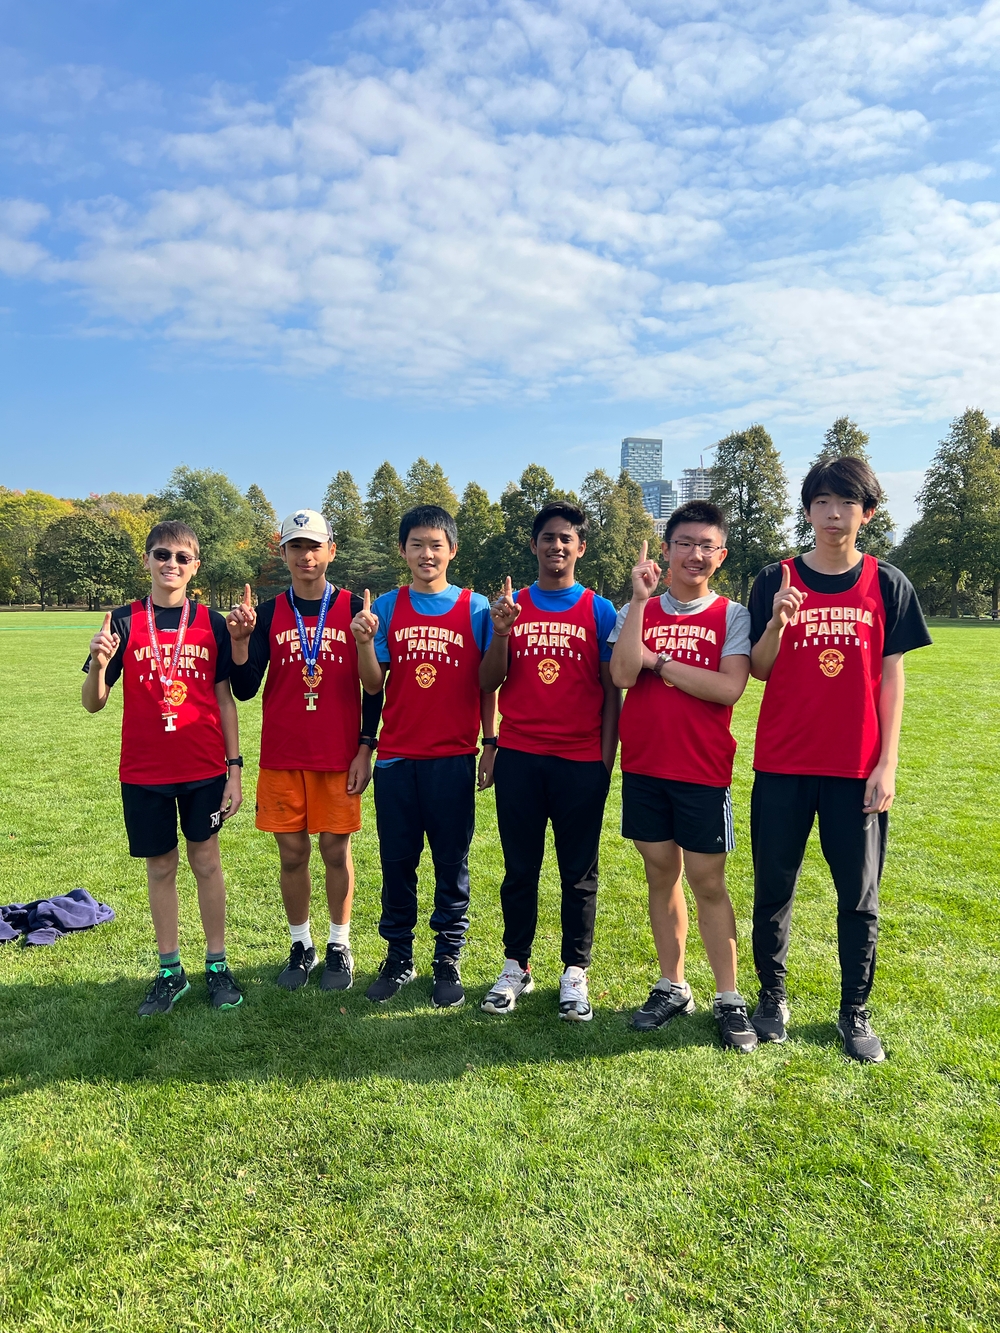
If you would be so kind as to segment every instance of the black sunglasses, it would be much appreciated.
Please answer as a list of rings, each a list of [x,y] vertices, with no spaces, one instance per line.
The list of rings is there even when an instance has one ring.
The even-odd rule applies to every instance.
[[[195,561],[196,557],[188,552],[184,551],[171,552],[170,550],[163,548],[154,548],[148,554],[158,562],[165,563],[171,560],[175,560],[178,565],[184,566]]]

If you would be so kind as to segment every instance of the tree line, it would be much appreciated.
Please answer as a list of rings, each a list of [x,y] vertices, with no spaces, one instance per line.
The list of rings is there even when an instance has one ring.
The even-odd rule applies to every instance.
[[[70,501],[35,491],[15,492],[0,486],[0,599],[9,603],[101,605],[142,595],[148,586],[140,559],[146,532],[154,522],[168,518],[185,520],[199,533],[202,562],[195,591],[213,606],[227,606],[248,581],[262,599],[289,586],[278,551],[278,519],[262,488],[252,484],[244,493],[221,471],[177,467],[162,491],[151,495],[109,493]],[[583,582],[619,605],[629,594],[631,568],[642,540],[654,541],[653,521],[643,510],[640,487],[624,473],[616,478],[600,468],[586,475],[578,492],[559,490],[545,467],[531,463],[495,502],[481,485],[470,481],[459,498],[440,464],[419,457],[402,476],[388,460],[376,468],[364,492],[349,470],[338,471],[327,485],[320,507],[330,522],[338,546],[334,577],[346,587],[383,592],[406,577],[397,542],[399,518],[412,504],[438,504],[456,517],[460,545],[450,578],[489,595],[498,591],[508,573],[516,586],[533,581],[536,569],[529,545],[533,514],[548,501],[563,499],[579,504],[591,521],[587,555],[578,568]],[[884,505],[858,537],[861,549],[899,565],[913,581],[929,614],[996,614],[1000,597],[1000,432],[979,409],[969,409],[954,421],[934,457],[918,499],[920,518],[894,546],[892,518]],[[764,426],[755,424],[722,438],[715,447],[712,496],[729,518],[728,557],[716,580],[720,590],[745,603],[753,578],[764,565],[810,547],[812,533],[800,510],[789,503],[787,477],[778,451]],[[868,459],[868,435],[847,416],[837,419],[824,436],[814,462],[848,454]]]

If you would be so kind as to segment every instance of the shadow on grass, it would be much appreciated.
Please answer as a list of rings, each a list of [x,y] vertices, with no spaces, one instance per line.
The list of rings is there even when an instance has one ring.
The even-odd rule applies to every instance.
[[[363,993],[371,978],[360,975],[352,991],[323,993],[315,983],[293,994],[276,988],[271,970],[241,975],[247,999],[236,1011],[212,1011],[202,977],[191,975],[191,989],[170,1014],[141,1020],[136,1013],[146,985],[140,980],[14,985],[0,990],[0,1098],[58,1081],[242,1082],[393,1079],[416,1084],[458,1080],[471,1068],[577,1062],[655,1051],[667,1057],[692,1047],[705,1049],[724,1059],[710,1010],[704,1008],[653,1033],[638,1034],[629,1026],[630,1011],[597,1006],[589,1024],[559,1021],[557,987],[540,988],[519,1002],[516,1013],[505,1018],[483,1014],[478,1006],[486,987],[471,989],[463,1009],[435,1011],[430,1005],[431,978],[423,975],[386,1005],[373,1005]],[[820,1024],[793,1035],[829,1046],[832,1027]]]

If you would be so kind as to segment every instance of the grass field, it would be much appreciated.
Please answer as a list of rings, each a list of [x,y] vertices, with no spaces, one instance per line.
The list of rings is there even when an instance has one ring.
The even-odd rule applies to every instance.
[[[707,1005],[712,986],[699,942],[691,942],[689,973],[700,1011],[646,1038],[626,1026],[656,974],[637,854],[617,836],[617,784],[607,811],[592,991],[598,1014],[589,1026],[555,1020],[558,966],[556,877],[547,863],[535,991],[509,1020],[491,1019],[476,1007],[501,962],[497,891],[501,869],[491,794],[480,797],[464,1011],[430,1009],[426,926],[417,942],[422,978],[385,1011],[367,1003],[363,990],[380,957],[374,812],[356,843],[358,882],[353,940],[361,984],[345,996],[280,992],[271,984],[288,951],[271,840],[252,829],[253,764],[247,768],[248,804],[224,834],[223,856],[230,887],[230,958],[248,996],[236,1013],[210,1012],[201,980],[170,1018],[140,1022],[134,1014],[156,960],[140,866],[126,856],[116,778],[120,692],[100,717],[79,708],[79,669],[96,616],[30,613],[0,617],[3,901],[39,898],[80,884],[116,908],[115,923],[43,949],[0,949],[0,1327],[4,1330],[511,1330],[768,1330],[995,1330],[1000,1327],[997,1154],[1000,1149],[1000,941],[996,802],[1000,725],[996,637],[991,626],[935,627],[936,646],[911,656],[900,790],[893,816],[874,1016],[891,1058],[879,1069],[846,1064],[833,1027],[838,996],[832,890],[813,841],[798,898],[791,959],[792,1039],[746,1059],[722,1055]],[[735,714],[741,748],[734,794],[739,848],[730,863],[741,936],[748,939],[751,886],[747,824],[753,722],[759,695],[754,684]],[[201,944],[190,879],[185,881],[182,951],[197,976]],[[245,754],[256,756],[260,714],[242,706]],[[326,931],[317,893],[313,930]]]

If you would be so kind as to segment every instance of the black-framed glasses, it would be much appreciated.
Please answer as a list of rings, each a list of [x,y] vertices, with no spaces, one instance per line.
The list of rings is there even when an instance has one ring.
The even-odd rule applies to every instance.
[[[178,565],[184,566],[195,561],[197,557],[186,551],[173,552],[165,548],[154,548],[148,554],[159,563],[164,563],[175,560]]]
[[[670,544],[683,556],[688,554],[695,549],[699,550],[701,554],[708,557],[725,548],[721,544],[702,543],[694,543],[686,539],[672,539]]]

